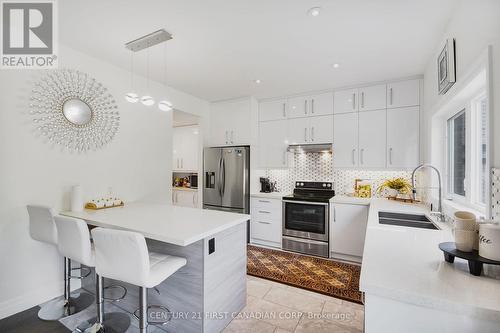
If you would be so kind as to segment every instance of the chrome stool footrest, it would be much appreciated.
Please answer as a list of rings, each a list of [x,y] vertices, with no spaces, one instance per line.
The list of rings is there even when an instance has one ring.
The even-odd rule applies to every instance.
[[[103,295],[104,293],[103,299],[107,301],[114,301],[118,302],[123,299],[124,299],[127,294],[128,291],[127,290],[124,286],[120,285],[110,285],[103,288],[104,290]],[[122,294],[120,296],[116,297],[112,297],[106,296],[106,291],[110,291],[114,289],[120,289],[122,290]]]
[[[87,277],[91,274],[91,270],[90,268],[81,266],[82,267],[75,267],[71,268],[71,271],[78,270],[82,271],[81,272],[81,275],[69,275],[70,278],[78,279],[82,279]]]
[[[166,307],[161,305],[149,305],[147,308],[147,321],[148,325],[164,325],[168,323],[172,318],[172,314],[170,310]],[[136,318],[140,321],[139,311],[140,313],[140,308],[138,308],[133,313]],[[154,313],[154,315],[150,314]]]

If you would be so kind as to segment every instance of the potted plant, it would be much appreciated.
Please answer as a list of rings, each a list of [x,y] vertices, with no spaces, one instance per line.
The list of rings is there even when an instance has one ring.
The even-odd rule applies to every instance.
[[[412,192],[412,187],[410,183],[405,179],[400,177],[384,181],[377,189],[377,193],[380,194],[385,190],[389,197],[395,198],[399,195],[407,195]]]

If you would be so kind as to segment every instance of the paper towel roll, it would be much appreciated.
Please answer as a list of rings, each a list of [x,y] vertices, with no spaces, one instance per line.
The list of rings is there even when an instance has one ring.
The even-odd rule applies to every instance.
[[[82,189],[80,185],[77,185],[72,187],[71,194],[71,198],[70,207],[71,211],[75,212],[79,212],[83,211],[84,205]]]

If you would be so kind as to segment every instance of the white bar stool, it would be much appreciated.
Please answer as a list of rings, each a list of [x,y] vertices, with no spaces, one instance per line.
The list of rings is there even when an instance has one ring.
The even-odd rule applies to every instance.
[[[143,235],[136,232],[100,228],[96,228],[91,231],[94,241],[95,249],[96,273],[100,280],[104,277],[118,280],[138,286],[139,286],[139,327],[141,333],[146,332],[148,321],[147,288],[153,288],[158,285],[186,264],[187,260],[184,258],[153,252],[149,252]],[[104,310],[101,305],[98,316],[103,319],[104,315]]]
[[[87,297],[90,295],[80,294],[76,294],[70,295],[70,278],[83,278],[80,276],[76,277],[71,275],[71,262],[68,258],[64,257],[64,296],[56,298],[43,305],[38,313],[38,317],[43,320],[50,321],[54,321],[76,313],[90,306],[93,302],[93,297]],[[32,239],[56,246],[58,245],[58,240],[57,229],[54,220],[54,215],[53,210],[49,207],[37,205],[27,205],[27,209],[29,216],[29,231]]]
[[[83,220],[69,217],[59,216],[55,216],[54,219],[57,227],[58,243],[58,249],[60,253],[70,260],[74,260],[88,267],[95,267],[95,251],[90,240],[90,233],[86,223]],[[127,315],[120,313],[114,313],[109,317],[113,317],[113,331],[120,332],[125,332],[130,325],[130,319]],[[101,279],[99,284],[96,277],[96,304],[99,308],[99,299],[101,302],[105,299],[102,294],[104,290]],[[98,320],[92,319],[79,325],[75,332],[90,331],[90,327]],[[124,292],[123,296],[118,299],[110,299],[113,300],[119,300],[125,297],[126,293],[126,289],[121,286],[109,286],[123,288]],[[89,295],[92,300],[94,300],[92,295],[85,293]]]

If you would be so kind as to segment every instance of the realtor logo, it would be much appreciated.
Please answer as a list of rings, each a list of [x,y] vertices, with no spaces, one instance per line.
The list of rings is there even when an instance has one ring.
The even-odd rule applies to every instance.
[[[32,0],[28,2],[22,1],[1,1],[2,34],[1,32],[2,42],[1,63],[0,67],[4,69],[44,69],[57,67],[57,58],[56,51],[57,47],[56,32],[56,14],[54,1],[48,1]]]

